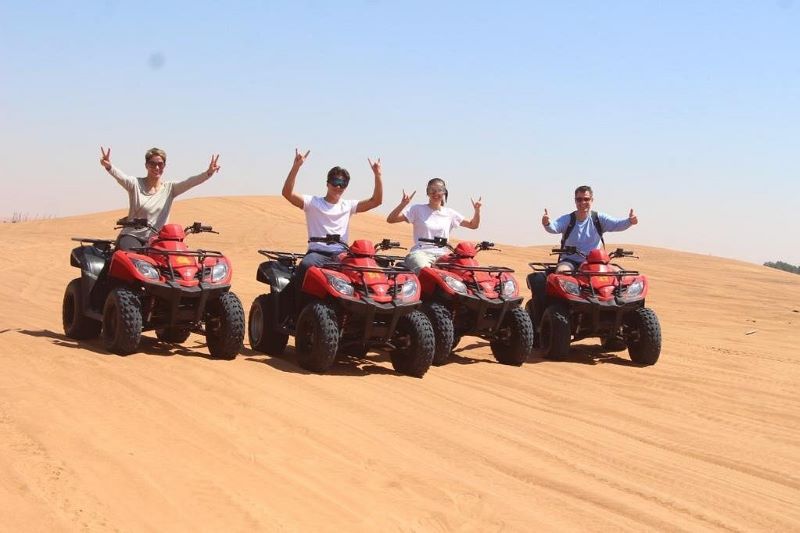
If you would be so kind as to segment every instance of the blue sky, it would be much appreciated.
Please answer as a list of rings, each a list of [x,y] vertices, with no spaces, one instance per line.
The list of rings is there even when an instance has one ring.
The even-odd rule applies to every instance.
[[[338,164],[349,168],[354,177],[347,196],[368,197],[372,181],[366,158],[381,156],[384,168],[384,214],[397,204],[403,188],[422,194],[428,177],[446,178],[453,207],[470,216],[470,195],[484,197],[483,224],[476,233],[462,228],[456,235],[524,245],[557,242],[538,224],[545,206],[553,216],[573,210],[572,189],[585,183],[595,188],[595,208],[621,217],[634,207],[641,224],[606,241],[639,243],[759,262],[782,259],[800,265],[800,228],[792,199],[800,173],[800,2],[792,0],[666,1],[396,2],[11,2],[0,0],[0,153],[4,162],[0,214],[67,215],[125,207],[126,193],[98,166],[99,145],[111,145],[114,164],[131,174],[143,175],[143,153],[153,145],[168,151],[167,179],[178,179],[204,170],[211,153],[221,153],[222,172],[186,196],[279,194],[296,146],[313,150],[298,179],[298,192],[323,193],[326,169]]]

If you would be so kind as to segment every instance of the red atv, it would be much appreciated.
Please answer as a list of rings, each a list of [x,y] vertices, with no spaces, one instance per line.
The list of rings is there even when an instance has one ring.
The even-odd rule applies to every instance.
[[[560,360],[567,356],[572,341],[599,336],[605,351],[622,351],[627,348],[632,361],[643,366],[656,364],[661,350],[661,332],[658,318],[652,309],[645,307],[645,300],[648,290],[648,279],[637,271],[627,270],[611,262],[613,258],[634,257],[632,252],[619,248],[609,254],[603,249],[595,249],[584,255],[572,246],[552,250],[553,254],[582,255],[586,260],[575,270],[556,273],[556,263],[529,263],[534,272],[527,277],[528,286],[532,291],[532,298],[526,306],[537,331],[537,344],[546,358]]]
[[[451,253],[442,256],[432,266],[421,269],[419,276],[422,286],[423,310],[431,321],[436,337],[436,347],[433,365],[443,365],[463,335],[475,335],[489,340],[492,351],[497,361],[503,364],[518,366],[525,362],[532,349],[534,337],[533,328],[527,313],[520,307],[523,299],[519,294],[519,288],[511,268],[496,266],[480,266],[475,257],[478,252],[484,250],[496,250],[493,243],[485,241],[479,243],[461,242],[454,248],[448,244],[446,239],[439,237],[432,239],[423,238],[418,240],[451,249]]]
[[[62,315],[65,334],[74,339],[92,339],[101,333],[105,349],[122,356],[136,352],[143,331],[154,330],[161,341],[176,343],[184,342],[191,332],[205,334],[211,357],[218,359],[234,359],[242,346],[244,334],[244,313],[240,300],[230,289],[232,271],[230,262],[221,252],[204,250],[189,250],[184,241],[186,234],[214,231],[198,222],[184,229],[179,224],[167,224],[159,232],[148,225],[146,219],[127,220],[121,219],[118,227],[151,228],[156,234],[147,246],[129,250],[116,249],[113,240],[86,238],[72,238],[82,244],[71,251],[70,264],[81,269],[81,277],[73,280],[67,286],[63,300]]]
[[[307,370],[321,373],[330,369],[338,352],[362,357],[370,349],[388,350],[394,368],[397,372],[421,378],[433,362],[434,334],[429,321],[418,309],[421,304],[419,279],[410,270],[391,266],[375,252],[400,246],[386,239],[376,245],[367,240],[356,240],[351,246],[341,243],[338,234],[320,238],[311,238],[308,242],[340,243],[346,248],[336,262],[308,269],[300,292],[288,285],[302,254],[264,250],[258,252],[271,259],[258,266],[257,280],[270,285],[270,292],[257,297],[250,309],[248,331],[251,348],[272,355],[282,355],[289,337],[293,334],[299,366]],[[299,292],[301,301],[293,301]]]

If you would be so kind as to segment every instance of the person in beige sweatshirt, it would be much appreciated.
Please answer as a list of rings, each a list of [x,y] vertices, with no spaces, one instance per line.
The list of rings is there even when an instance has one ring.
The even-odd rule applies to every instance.
[[[168,221],[170,210],[175,197],[204,182],[220,170],[218,154],[212,156],[207,170],[199,174],[177,182],[161,181],[166,164],[166,152],[158,148],[149,149],[145,155],[146,177],[131,178],[111,164],[111,148],[105,149],[101,147],[100,163],[128,193],[129,204],[128,220],[146,218],[149,225],[159,231]],[[124,249],[146,246],[153,234],[153,230],[149,228],[123,228],[117,239],[117,248]]]

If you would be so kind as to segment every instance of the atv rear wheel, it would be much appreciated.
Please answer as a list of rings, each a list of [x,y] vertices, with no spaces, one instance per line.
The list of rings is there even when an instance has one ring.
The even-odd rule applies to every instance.
[[[206,313],[206,339],[210,355],[215,359],[231,360],[235,358],[243,346],[245,324],[243,307],[238,297],[233,292],[225,292],[220,295],[218,299],[209,302]]]
[[[647,366],[655,364],[660,356],[661,346],[661,333],[660,324],[656,314],[652,309],[641,307],[626,315],[625,320],[625,330],[629,354],[632,361],[640,365]]]
[[[518,307],[510,310],[506,315],[496,337],[490,341],[492,351],[497,361],[502,364],[518,366],[522,365],[527,359],[532,350],[533,344],[533,328],[528,312]]]
[[[288,341],[288,334],[284,334],[277,331],[277,318],[274,313],[276,293],[266,293],[258,296],[251,305],[248,322],[248,337],[252,349],[274,356],[278,356],[283,354]]]
[[[454,346],[454,327],[451,312],[443,305],[435,302],[424,306],[422,310],[429,320],[433,329],[435,340],[435,349],[433,359],[433,365],[437,367],[446,363]]]
[[[568,307],[560,303],[554,303],[547,307],[543,314],[540,329],[540,348],[544,357],[553,360],[562,360],[568,355],[571,341],[571,331],[569,311]]]
[[[67,285],[63,299],[62,306],[62,321],[65,335],[70,338],[79,340],[95,338],[100,334],[102,322],[87,317],[83,314],[82,303],[81,282],[81,278],[76,278]]]
[[[393,367],[397,372],[419,378],[423,377],[430,367],[433,361],[435,349],[435,340],[433,327],[427,317],[421,312],[416,310],[399,318],[395,334],[392,339],[392,343],[396,348],[389,353]]]
[[[335,310],[331,305],[323,302],[313,302],[306,305],[301,312],[298,319],[295,341],[298,363],[301,367],[312,372],[325,373],[333,364],[338,350],[339,332]]]
[[[120,355],[127,355],[136,351],[140,341],[142,329],[141,303],[138,297],[130,289],[118,287],[112,290],[105,301],[103,314],[102,329],[102,337],[105,348],[110,352]]]
[[[188,338],[190,334],[190,329],[187,327],[182,327],[176,326],[174,327],[169,327],[156,330],[156,335],[159,340],[163,342],[179,344],[185,342]]]

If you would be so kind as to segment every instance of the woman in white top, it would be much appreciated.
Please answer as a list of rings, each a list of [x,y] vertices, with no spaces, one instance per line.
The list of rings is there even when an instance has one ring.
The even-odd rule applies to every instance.
[[[476,201],[471,200],[474,210],[474,214],[472,220],[466,220],[464,216],[452,209],[445,206],[448,196],[448,192],[444,180],[437,178],[429,180],[426,189],[428,200],[428,204],[416,204],[407,209],[406,208],[417,191],[408,196],[404,190],[400,204],[388,215],[387,222],[391,223],[406,222],[413,224],[413,234],[414,244],[405,260],[406,267],[417,273],[424,267],[432,265],[438,257],[450,251],[446,248],[439,247],[429,243],[419,241],[420,238],[428,238],[441,237],[449,240],[450,231],[460,226],[475,229],[479,228],[480,220],[481,198]]]
[[[111,148],[104,150],[102,146],[100,163],[129,194],[129,207],[128,220],[139,218],[146,218],[149,224],[157,230],[161,229],[168,221],[173,199],[193,187],[207,180],[220,169],[218,162],[219,155],[213,155],[208,168],[205,172],[178,182],[162,182],[161,178],[166,164],[166,152],[155,147],[146,152],[145,157],[146,177],[134,178],[129,177],[111,164]],[[117,247],[125,250],[136,247],[146,246],[153,234],[151,228],[123,228],[117,239]]]

